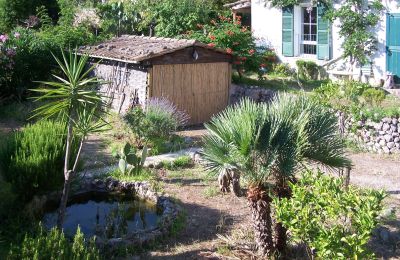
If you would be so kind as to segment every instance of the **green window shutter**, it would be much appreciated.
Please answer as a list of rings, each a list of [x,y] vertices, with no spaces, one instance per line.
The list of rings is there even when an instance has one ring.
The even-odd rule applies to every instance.
[[[290,57],[294,56],[294,45],[293,24],[294,15],[293,10],[293,6],[290,6],[282,8],[282,54],[285,56]]]
[[[321,60],[331,59],[330,40],[330,22],[326,19],[323,18],[327,8],[324,4],[318,4],[317,9],[317,15],[318,13],[317,22],[317,58]]]

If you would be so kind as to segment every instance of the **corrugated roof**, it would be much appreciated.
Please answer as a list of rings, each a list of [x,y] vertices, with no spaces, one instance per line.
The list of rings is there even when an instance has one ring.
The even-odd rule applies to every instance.
[[[93,46],[84,46],[79,48],[79,52],[82,54],[87,54],[92,57],[123,61],[129,63],[139,63],[139,62],[170,53],[189,47],[198,46],[227,54],[224,50],[214,48],[203,43],[193,40],[151,37],[127,35],[123,35]]]

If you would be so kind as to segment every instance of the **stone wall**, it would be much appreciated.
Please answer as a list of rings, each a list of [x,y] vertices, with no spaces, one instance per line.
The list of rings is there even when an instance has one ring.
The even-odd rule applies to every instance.
[[[372,122],[371,120],[355,122],[358,129],[356,130],[355,137],[359,142],[363,144],[368,151],[375,152],[381,154],[387,154],[400,153],[400,118],[390,118],[386,117],[388,118],[384,118],[379,122]]]
[[[147,95],[148,77],[147,69],[139,67],[135,65],[131,65],[121,62],[106,61],[97,65],[94,71],[94,75],[107,82],[100,86],[100,92],[105,98],[108,107],[110,107],[115,111],[123,114],[130,108],[136,104],[145,105]]]
[[[232,104],[238,103],[240,100],[246,97],[251,99],[255,101],[256,102],[270,102],[275,95],[275,92],[271,90],[254,86],[244,86],[232,84],[230,89],[230,93],[229,103]]]

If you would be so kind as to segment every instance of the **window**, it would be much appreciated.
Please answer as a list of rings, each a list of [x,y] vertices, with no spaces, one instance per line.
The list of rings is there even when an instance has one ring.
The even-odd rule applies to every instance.
[[[301,54],[303,54],[316,55],[317,51],[317,8],[315,7],[302,7],[302,25],[301,50]]]

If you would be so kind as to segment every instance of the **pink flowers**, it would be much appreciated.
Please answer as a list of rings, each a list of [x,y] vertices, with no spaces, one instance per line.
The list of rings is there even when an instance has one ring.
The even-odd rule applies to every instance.
[[[253,49],[251,49],[247,52],[251,55],[253,55],[255,52],[255,50]]]
[[[233,50],[231,48],[227,48],[226,51],[228,54],[232,54]]]
[[[4,43],[8,40],[8,35],[6,34],[2,35],[0,35],[0,41]]]
[[[210,47],[215,47],[215,44],[214,43],[213,43],[206,44]]]
[[[214,35],[210,35],[209,37],[212,41],[216,40],[216,37]]]

